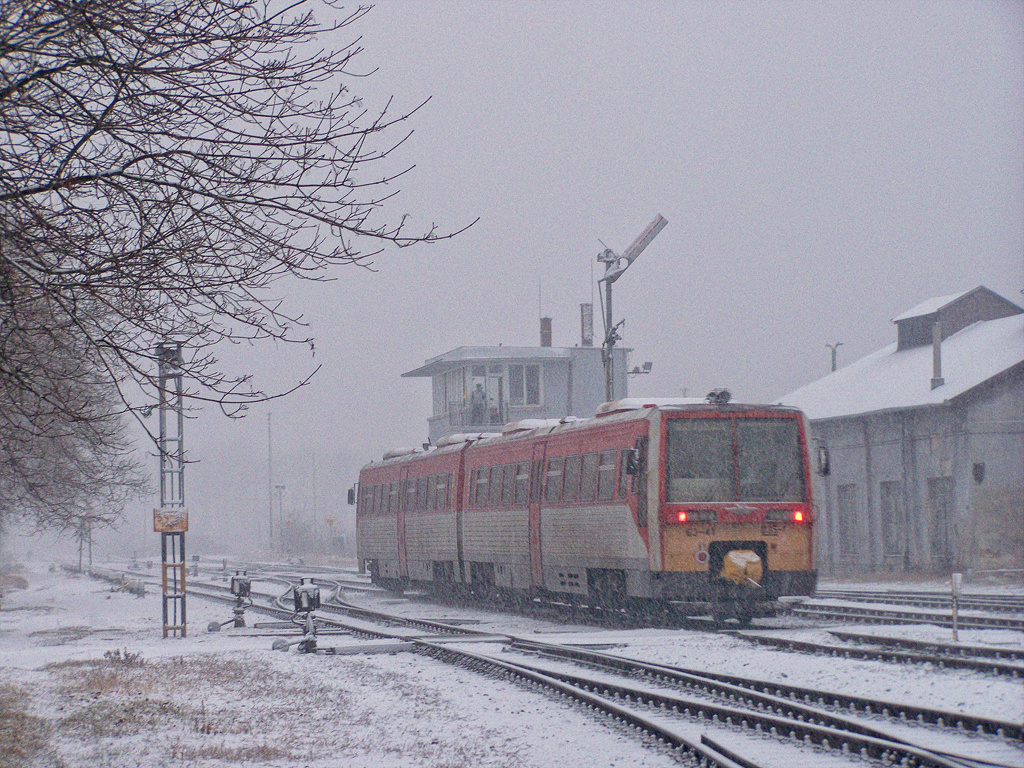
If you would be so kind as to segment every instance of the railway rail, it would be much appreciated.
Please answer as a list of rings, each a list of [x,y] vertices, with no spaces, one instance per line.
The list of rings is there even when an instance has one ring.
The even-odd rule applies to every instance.
[[[858,636],[877,640],[876,645],[889,647],[865,647],[869,641],[861,640],[859,645],[836,645],[754,632],[740,631],[734,634],[753,643],[794,651],[843,658],[903,663],[931,664],[941,668],[964,669],[1014,677],[1024,677],[1024,664],[1016,664],[988,658],[974,658],[962,655],[949,655],[921,650],[895,650],[890,646],[900,646],[904,641],[893,638],[876,639],[877,636],[863,635]],[[935,646],[934,644],[922,643],[921,647]],[[848,638],[842,636],[838,639],[852,639],[853,635]]]
[[[949,610],[953,601],[950,595],[937,592],[845,589],[818,589],[812,596],[816,599],[839,600],[921,607],[939,607]],[[969,593],[958,596],[958,602],[960,609],[1024,614],[1024,595],[999,595]]]
[[[789,611],[793,615],[809,618],[868,623],[903,624],[915,624],[926,623],[946,627],[952,627],[952,618],[949,612],[944,613],[922,610],[902,610],[885,607],[873,607],[869,604],[861,605],[840,605],[819,603],[812,601],[806,601],[792,606]],[[957,626],[963,629],[1008,629],[1024,631],[1024,616],[1000,616],[968,614],[959,613]]]
[[[722,744],[722,729],[771,737],[801,749],[835,749],[888,763],[955,768],[975,764],[961,751],[938,752],[835,711],[844,709],[878,717],[930,725],[933,729],[982,734],[973,738],[1020,741],[1024,735],[1019,725],[930,709],[641,662],[587,650],[491,634],[444,621],[401,617],[355,605],[340,598],[340,583],[321,578],[319,585],[334,588],[336,593],[320,607],[333,616],[320,618],[323,624],[358,636],[405,641],[415,651],[491,675],[513,679],[570,699],[699,764],[729,768],[758,766],[755,761]],[[615,673],[625,679],[611,680],[473,651],[454,646],[467,641],[495,643],[525,656],[543,656]],[[672,690],[653,690],[635,685],[637,676],[699,694],[685,697]],[[284,596],[256,595],[277,601],[278,608],[257,607],[283,617],[292,611],[280,608]],[[684,733],[695,725],[712,730],[695,738]],[[288,578],[263,576],[286,585],[291,585]],[[680,729],[671,725],[676,721],[687,724]]]

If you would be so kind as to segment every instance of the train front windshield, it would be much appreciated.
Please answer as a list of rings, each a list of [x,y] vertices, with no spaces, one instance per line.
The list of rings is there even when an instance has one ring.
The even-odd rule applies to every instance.
[[[711,418],[670,418],[667,425],[666,500],[670,503],[707,502],[806,502],[798,421],[794,418],[715,417]]]

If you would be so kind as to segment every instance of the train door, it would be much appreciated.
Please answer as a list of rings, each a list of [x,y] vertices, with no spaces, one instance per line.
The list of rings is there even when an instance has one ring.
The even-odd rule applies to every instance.
[[[531,578],[532,587],[539,588],[544,587],[541,546],[541,520],[540,516],[543,485],[544,476],[545,443],[534,444],[531,462],[531,482],[529,498],[529,527]]]
[[[400,577],[404,579],[408,577],[408,570],[406,554],[406,516],[408,512],[409,495],[407,491],[409,480],[409,469],[406,467],[401,470],[400,479],[398,484],[396,504],[397,508],[397,534],[399,569]],[[415,478],[411,481],[415,484]]]

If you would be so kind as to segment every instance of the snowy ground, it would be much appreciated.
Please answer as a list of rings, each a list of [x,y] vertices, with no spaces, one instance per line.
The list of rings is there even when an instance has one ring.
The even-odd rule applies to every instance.
[[[7,589],[0,611],[0,765],[7,766],[432,766],[438,768],[466,766],[678,766],[674,758],[609,725],[607,721],[532,690],[416,655],[305,656],[271,651],[271,631],[205,633],[207,622],[231,616],[227,607],[195,598],[188,601],[190,636],[186,639],[161,639],[160,595],[137,599],[102,582],[41,570],[24,572],[27,589]],[[693,668],[736,673],[1016,721],[1024,719],[1024,688],[1019,681],[962,671],[809,656],[764,648],[718,633],[672,630],[610,630],[551,624],[535,619],[350,592],[346,599],[419,617],[447,617],[479,621],[477,628],[562,642],[611,644],[610,652]],[[962,642],[1024,645],[1021,632],[962,632]],[[933,627],[868,628],[918,637],[949,634]],[[321,644],[354,645],[360,641],[340,635]]]

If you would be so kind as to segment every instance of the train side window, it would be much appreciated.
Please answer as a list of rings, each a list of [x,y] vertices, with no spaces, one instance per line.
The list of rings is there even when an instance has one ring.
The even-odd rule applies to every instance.
[[[435,486],[434,503],[433,509],[438,510],[442,510],[446,508],[446,504],[447,474],[440,474],[435,476],[434,481]]]
[[[374,486],[374,506],[375,514],[382,514],[383,512],[382,506],[383,486],[379,484]]]
[[[515,506],[525,506],[528,502],[530,462],[520,462],[516,467],[514,502]]]
[[[612,449],[601,451],[599,461],[597,485],[597,499],[603,501],[614,499],[615,488],[616,458],[616,451]]]
[[[562,490],[563,464],[564,461],[562,457],[551,457],[548,461],[547,475],[545,486],[545,500],[549,502],[557,502],[561,500]]]
[[[485,506],[487,501],[488,491],[489,470],[485,467],[481,467],[476,469],[475,502],[475,506],[480,507]]]
[[[619,471],[618,496],[623,499],[627,497],[629,490],[629,474],[628,469],[632,454],[632,448],[621,448],[620,454]]]
[[[436,487],[436,476],[433,475],[426,478],[425,487],[424,509],[431,510],[434,505],[434,499]]]
[[[515,492],[516,468],[516,464],[505,464],[503,472],[503,483],[501,503],[502,506],[509,507],[513,505]]]
[[[580,469],[581,463],[580,456],[577,454],[566,457],[564,467],[564,485],[563,489],[562,500],[566,502],[576,502],[579,497],[580,473]]]
[[[585,453],[582,458],[581,481],[580,500],[584,502],[589,502],[595,500],[597,482],[598,466],[598,453]]]
[[[427,484],[427,479],[425,476],[421,476],[416,479],[416,510],[421,511],[425,508],[425,503]]]
[[[500,505],[502,488],[502,477],[503,469],[502,465],[496,465],[491,467],[490,472],[489,499],[489,506],[495,507]]]

